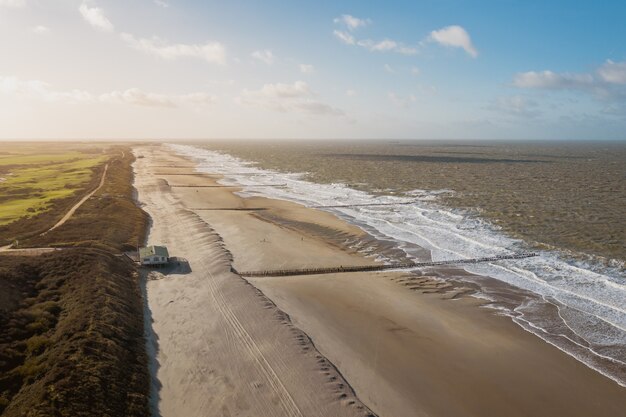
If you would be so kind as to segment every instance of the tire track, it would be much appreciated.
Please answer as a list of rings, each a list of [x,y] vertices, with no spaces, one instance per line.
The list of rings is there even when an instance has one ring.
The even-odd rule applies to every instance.
[[[241,323],[237,316],[230,307],[221,290],[217,284],[217,280],[211,271],[211,266],[203,259],[202,265],[207,274],[203,275],[212,298],[215,300],[215,304],[217,308],[229,325],[227,330],[232,330],[236,339],[234,345],[240,344],[245,347],[251,357],[258,364],[257,368],[266,380],[271,388],[278,398],[281,405],[285,413],[280,415],[295,417],[303,417],[303,414],[267,359],[265,357],[252,336],[248,332]],[[188,210],[181,207],[180,201],[177,201],[171,205],[179,206],[177,217],[186,217],[180,224],[187,230],[189,230],[188,236],[193,236],[189,227],[190,223],[201,224],[206,228],[210,228],[204,221]]]
[[[259,348],[254,340],[241,324],[237,317],[229,307],[220,290],[210,283],[209,288],[213,297],[216,301],[220,311],[235,330],[239,339],[245,344],[250,354],[258,364],[260,369],[272,387],[273,391],[279,396],[281,404],[289,416],[298,417],[303,417],[302,413],[282,382]],[[208,281],[213,281],[214,277],[210,271],[208,271],[210,278],[205,276]]]

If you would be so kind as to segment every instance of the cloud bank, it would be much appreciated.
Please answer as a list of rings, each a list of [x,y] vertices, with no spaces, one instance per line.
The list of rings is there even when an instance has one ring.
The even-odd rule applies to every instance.
[[[608,60],[594,71],[589,73],[559,73],[548,70],[540,71],[529,71],[516,74],[513,79],[513,85],[517,88],[559,91],[582,91],[604,99],[626,99],[626,62],[616,62]]]
[[[115,29],[113,25],[104,14],[104,12],[101,8],[95,7],[91,7],[86,3],[82,3],[79,8],[79,11],[85,21],[95,28],[102,31],[111,32]]]
[[[471,56],[475,58],[478,56],[478,51],[474,46],[468,33],[463,27],[457,25],[449,26],[431,32],[429,36],[417,46],[410,46],[392,39],[386,38],[377,41],[370,39],[357,39],[353,33],[357,29],[369,25],[372,20],[356,18],[350,15],[344,15],[334,19],[334,23],[344,26],[343,28],[334,30],[333,35],[341,42],[347,45],[358,46],[373,52],[393,52],[405,55],[416,55],[419,51],[418,46],[422,46],[427,42],[433,42],[448,47],[462,48]]]
[[[262,62],[269,66],[273,64],[275,59],[275,57],[271,50],[266,49],[264,50],[260,50],[254,51],[251,55],[253,58]]]
[[[96,94],[83,90],[76,89],[65,91],[53,89],[51,85],[39,80],[21,80],[16,77],[6,77],[0,76],[0,94],[10,94],[24,99],[28,99],[51,103],[95,103],[99,102],[106,103],[121,103],[139,106],[174,108],[184,106],[205,106],[217,102],[217,97],[206,93],[199,92],[177,95],[171,95],[147,92],[135,87],[121,91],[116,91],[100,94]]]
[[[167,60],[173,60],[181,58],[192,58],[199,59],[212,64],[224,65],[226,62],[226,49],[220,42],[212,41],[206,42],[202,44],[184,44],[180,43],[172,44],[165,41],[157,37],[153,37],[149,39],[143,38],[139,38],[127,33],[123,33],[119,36],[131,47],[151,55]]]
[[[0,7],[13,8],[18,8],[25,7],[26,5],[26,0],[0,0]]]
[[[273,83],[265,84],[260,90],[243,90],[240,96],[235,99],[235,102],[242,105],[258,107],[280,112],[298,112],[311,115],[328,116],[345,116],[343,111],[321,102],[314,99],[314,95],[306,82],[302,81],[297,81],[292,84],[278,83]]]
[[[361,27],[367,26],[371,23],[371,19],[363,19],[357,18],[351,15],[345,14],[335,19],[334,18],[334,22],[338,24],[342,24],[346,26],[348,30],[353,31]]]

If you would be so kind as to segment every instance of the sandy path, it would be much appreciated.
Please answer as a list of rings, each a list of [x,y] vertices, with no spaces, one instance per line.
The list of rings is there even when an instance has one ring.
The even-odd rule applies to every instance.
[[[86,195],[78,202],[64,215],[62,219],[58,221],[55,225],[45,232],[41,234],[42,236],[51,231],[61,226],[71,218],[77,209],[96,193],[105,183],[106,175],[108,170],[109,164],[107,163],[104,168],[99,184],[95,189]]]
[[[21,256],[38,256],[42,254],[60,250],[63,250],[60,248],[30,248],[12,249],[11,245],[3,247],[0,247],[0,254],[4,255]]]
[[[104,185],[109,164],[107,163],[104,168],[104,171],[102,175],[98,186],[92,191],[87,194],[78,202],[73,206],[70,209],[56,224],[46,231],[40,234],[42,236],[55,229],[61,226],[65,223],[72,217],[76,210],[90,198]],[[12,248],[13,244],[0,247],[0,252],[8,253],[12,253],[16,255],[35,256],[51,251],[56,250],[53,248],[34,248],[14,249]]]
[[[381,416],[581,416],[599,416],[614,417],[626,415],[626,390],[517,326],[509,318],[496,316],[493,311],[479,308],[481,301],[467,297],[460,297],[450,301],[451,294],[422,294],[433,284],[391,273],[357,273],[336,275],[253,279],[249,280],[292,318],[293,322],[313,339],[320,352],[336,365],[364,403]],[[268,210],[258,212],[197,210],[197,214],[219,234],[233,257],[233,264],[239,270],[249,270],[368,263],[373,261],[344,249],[338,240],[352,233],[357,240],[361,232],[327,213],[303,208],[295,204],[262,198],[242,199],[228,189],[204,188],[178,188],[174,191],[188,207],[264,207]],[[211,179],[163,176],[172,183],[209,184]],[[463,272],[450,269],[429,269],[432,274],[450,275]]]
[[[230,272],[230,257],[217,234],[198,216],[186,209],[179,198],[164,181],[154,176],[151,166],[163,164],[163,160],[172,161],[164,154],[153,155],[153,148],[142,147],[139,151],[145,157],[136,160],[135,167],[138,198],[153,220],[149,241],[167,245],[171,255],[185,258],[189,263],[191,271],[187,273],[152,274],[146,288],[153,335],[152,348],[156,353],[156,361],[153,365],[156,381],[156,402],[158,415],[165,416],[362,416],[370,413],[356,398],[341,376],[315,349],[306,335],[293,326],[285,314],[246,281]]]

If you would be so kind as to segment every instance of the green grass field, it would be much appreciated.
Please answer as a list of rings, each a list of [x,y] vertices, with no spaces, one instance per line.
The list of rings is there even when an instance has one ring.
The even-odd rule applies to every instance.
[[[47,211],[51,208],[53,201],[69,197],[82,190],[90,181],[94,173],[93,168],[107,160],[109,156],[102,153],[102,149],[93,148],[83,149],[68,146],[60,147],[51,151],[45,149],[45,143],[40,146],[23,146],[15,145],[7,151],[0,153],[0,226],[5,225],[24,217],[28,218]]]

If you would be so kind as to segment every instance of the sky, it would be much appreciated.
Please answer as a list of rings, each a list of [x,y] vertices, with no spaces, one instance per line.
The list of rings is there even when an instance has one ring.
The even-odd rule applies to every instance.
[[[626,1],[498,0],[277,1],[149,0],[0,0],[0,139],[208,139],[221,138],[510,139],[626,140]]]

